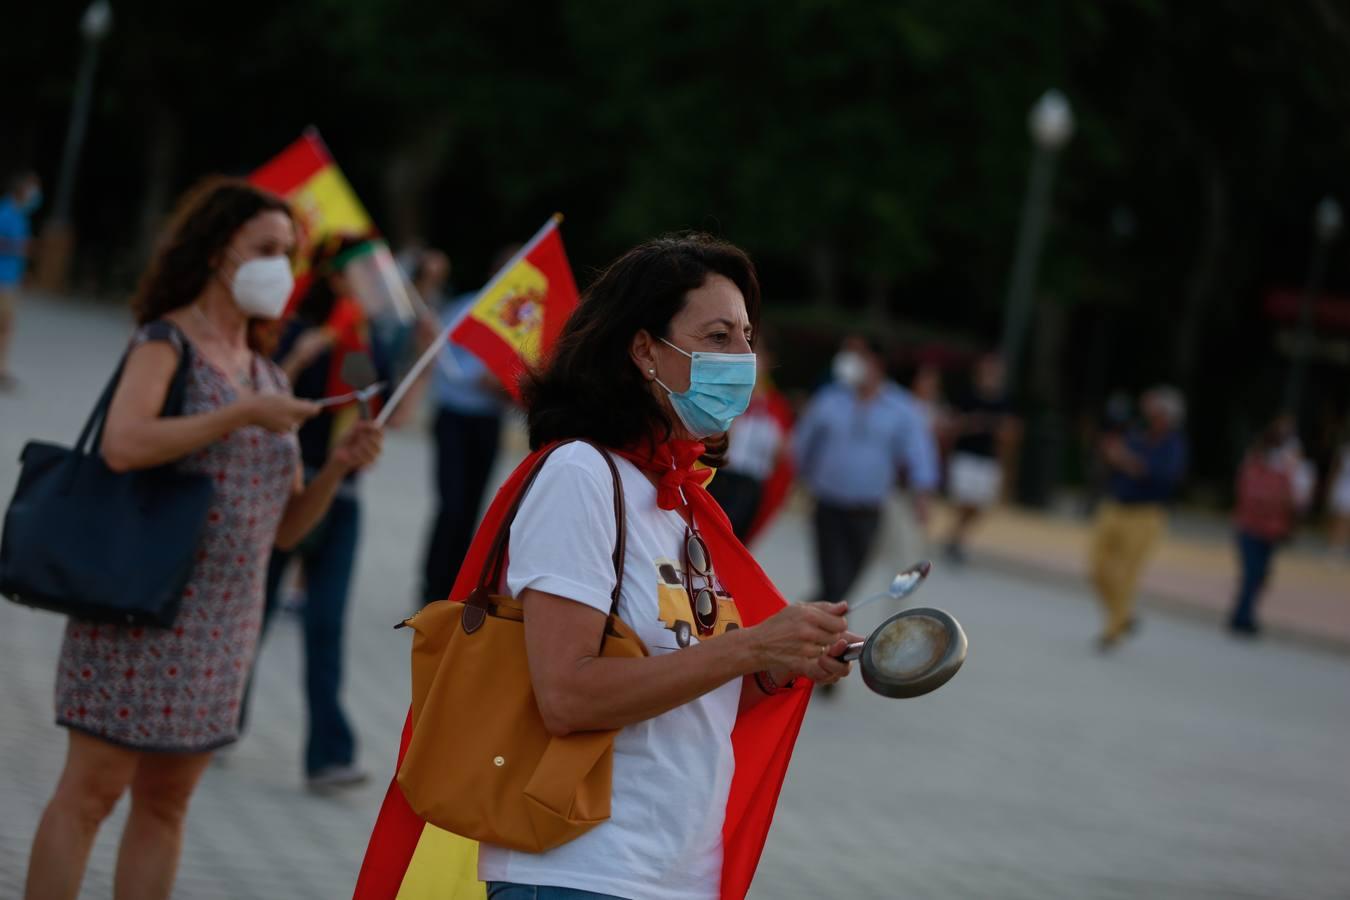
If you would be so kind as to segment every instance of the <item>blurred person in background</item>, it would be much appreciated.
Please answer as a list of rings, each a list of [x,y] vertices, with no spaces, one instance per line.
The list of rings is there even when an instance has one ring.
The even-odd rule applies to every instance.
[[[1103,608],[1105,624],[1097,643],[1102,651],[1111,649],[1136,626],[1134,607],[1137,583],[1143,567],[1165,531],[1167,508],[1180,486],[1187,465],[1188,449],[1182,426],[1185,414],[1184,398],[1177,389],[1160,385],[1141,396],[1142,426],[1104,435],[1100,444],[1100,456],[1110,472],[1106,497],[1099,506],[1090,545],[1090,571]]]
[[[439,250],[425,249],[415,255],[409,279],[421,298],[431,310],[439,310],[448,302],[445,292],[448,288],[451,271],[451,264],[448,256]]]
[[[902,478],[906,478],[921,522],[925,519],[930,496],[937,486],[939,475],[936,443],[926,418],[911,394],[886,377],[882,348],[875,342],[858,335],[846,338],[832,364],[833,380],[814,395],[794,430],[793,455],[801,477],[816,503],[813,521],[821,600],[843,601],[859,575],[876,543],[885,503]]]
[[[929,428],[938,439],[940,445],[942,436],[947,429],[949,412],[944,401],[942,371],[939,366],[931,362],[920,362],[916,368],[910,382],[910,390],[918,408],[926,420]]]
[[[1342,561],[1346,561],[1350,554],[1350,437],[1347,438],[1340,447],[1328,494],[1328,504],[1331,517],[1330,550]]]
[[[42,203],[41,183],[37,175],[29,170],[9,175],[4,185],[5,193],[0,198],[0,390],[12,387],[16,381],[9,369],[8,353],[16,326],[18,292],[23,282],[30,250],[30,219]]]
[[[1311,492],[1300,490],[1301,454],[1298,449],[1295,422],[1292,416],[1286,414],[1278,417],[1263,431],[1242,461],[1237,475],[1235,521],[1241,578],[1229,624],[1230,630],[1238,635],[1256,636],[1260,629],[1256,619],[1256,607],[1267,580],[1275,551],[1292,533],[1298,512],[1310,497]]]
[[[1123,436],[1132,421],[1133,400],[1128,392],[1117,389],[1109,395],[1102,409],[1100,418],[1090,425],[1087,430],[1085,446],[1099,448],[1103,441]],[[1082,499],[1081,512],[1084,517],[1091,517],[1107,492],[1112,472],[1111,468],[1099,452],[1090,452],[1086,466],[1084,495]]]
[[[771,376],[773,364],[765,338],[762,333],[756,340],[757,375],[754,393],[747,411],[734,421],[728,434],[729,446],[726,461],[708,487],[709,492],[719,503],[730,520],[735,534],[743,543],[749,541],[756,526],[765,521],[781,502],[792,480],[790,443],[792,412],[786,400],[773,384]]]
[[[307,715],[304,767],[308,788],[318,793],[364,783],[367,774],[356,765],[356,739],[340,703],[346,614],[359,542],[361,509],[357,487],[358,469],[347,470],[325,516],[295,549],[274,549],[268,566],[264,634],[279,604],[284,576],[292,562],[298,567],[305,598],[299,606],[304,646],[304,681]],[[293,384],[295,396],[312,401],[347,394],[354,388],[342,378],[343,363],[349,354],[368,353],[381,380],[390,381],[390,367],[378,344],[372,343],[366,318],[343,271],[345,262],[366,244],[365,238],[331,234],[317,243],[311,259],[312,281],[282,328],[274,357]],[[353,401],[324,409],[299,429],[300,455],[306,482],[317,478],[329,466],[331,457],[360,421],[358,405]],[[247,710],[241,706],[241,726]]]
[[[214,501],[174,626],[160,629],[68,621],[55,684],[56,721],[68,729],[68,751],[62,775],[34,836],[25,896],[31,900],[70,900],[77,896],[97,829],[129,788],[132,800],[118,851],[113,895],[120,898],[168,898],[175,878],[188,803],[213,751],[236,740],[240,703],[257,644],[263,611],[266,565],[273,545],[293,546],[324,516],[346,474],[376,457],[381,437],[373,425],[353,430],[317,477],[303,480],[294,430],[319,411],[314,404],[294,397],[283,371],[259,351],[251,325],[280,317],[292,289],[291,261],[296,229],[287,203],[240,180],[211,178],[194,188],[181,202],[133,298],[138,329],[107,415],[100,452],[114,472],[168,465],[214,477]],[[183,413],[173,417],[159,416],[180,358],[192,349]]]
[[[481,511],[489,477],[499,449],[503,414],[508,398],[499,381],[475,354],[449,341],[436,359],[431,388],[436,406],[434,429],[436,451],[435,466],[438,506],[425,551],[421,595],[422,604],[447,598],[470,543]],[[440,312],[442,328],[458,319],[477,298],[477,291],[455,297]],[[502,248],[494,259],[490,275],[495,275],[521,249],[516,244]]]
[[[1005,390],[1005,368],[1001,357],[990,352],[977,361],[970,390],[955,401],[946,427],[953,438],[953,447],[948,469],[948,494],[956,509],[956,516],[944,550],[948,560],[960,564],[966,561],[965,541],[981,513],[1001,500],[1003,480],[1002,461],[1004,448],[1016,437],[1018,422],[1010,409]]]

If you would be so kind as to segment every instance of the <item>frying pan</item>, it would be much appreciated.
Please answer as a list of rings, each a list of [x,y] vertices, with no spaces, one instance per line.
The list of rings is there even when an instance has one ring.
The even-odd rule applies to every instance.
[[[934,691],[953,677],[965,661],[969,642],[960,624],[949,614],[939,609],[924,607],[904,610],[889,617],[865,640],[851,644],[840,659],[848,661],[859,660],[863,681],[875,693],[891,698],[912,698]],[[886,592],[861,600],[850,611],[885,597],[900,599],[915,592],[931,571],[931,563],[924,561],[898,574]]]

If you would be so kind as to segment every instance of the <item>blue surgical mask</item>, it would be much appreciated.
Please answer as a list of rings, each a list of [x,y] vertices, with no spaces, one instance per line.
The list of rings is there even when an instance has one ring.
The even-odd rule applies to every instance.
[[[757,370],[755,353],[710,353],[699,351],[690,353],[664,339],[660,340],[691,359],[690,386],[687,391],[676,393],[657,378],[657,383],[668,392],[672,407],[692,437],[701,439],[726,432],[734,419],[747,409],[753,393]]]

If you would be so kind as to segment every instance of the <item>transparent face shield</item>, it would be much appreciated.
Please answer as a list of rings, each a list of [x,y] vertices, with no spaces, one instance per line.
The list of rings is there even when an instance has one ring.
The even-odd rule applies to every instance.
[[[397,264],[388,246],[382,241],[370,241],[355,248],[343,259],[338,260],[337,264],[349,282],[353,295],[363,309],[369,321],[405,325],[413,321],[420,307],[413,288]]]

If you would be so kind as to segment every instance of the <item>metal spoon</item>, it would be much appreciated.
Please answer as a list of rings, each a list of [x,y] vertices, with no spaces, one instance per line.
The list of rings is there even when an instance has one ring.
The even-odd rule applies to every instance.
[[[855,604],[850,604],[848,612],[851,615],[857,611],[880,600],[886,599],[901,600],[913,594],[928,576],[932,569],[932,562],[923,560],[896,574],[887,590],[867,597]]]

